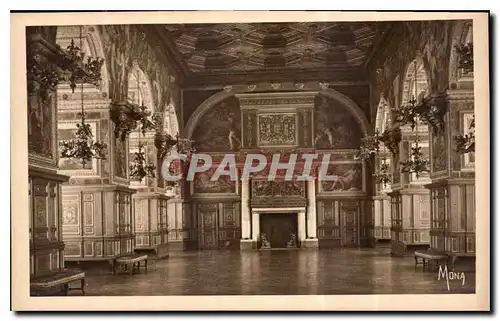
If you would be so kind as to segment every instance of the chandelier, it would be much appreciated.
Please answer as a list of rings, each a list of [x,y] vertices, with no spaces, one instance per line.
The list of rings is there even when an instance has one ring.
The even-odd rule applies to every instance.
[[[134,159],[131,163],[129,167],[130,171],[130,176],[134,179],[138,181],[142,181],[146,177],[155,178],[155,173],[156,167],[152,164],[147,164],[147,162],[143,144],[139,143],[137,152],[135,152]]]
[[[391,182],[390,166],[387,162],[385,156],[382,159],[382,163],[380,166],[379,170],[374,173],[373,176],[376,183],[381,184],[385,187]]]
[[[141,117],[139,121],[141,125],[139,130],[138,137],[139,140],[138,145],[138,151],[134,155],[134,159],[129,165],[130,174],[131,178],[140,182],[146,177],[155,178],[155,174],[156,166],[153,164],[147,163],[146,154],[144,149],[144,145],[140,142],[141,133],[144,137],[148,130],[153,129],[153,122],[148,119],[151,114],[143,104],[141,101],[140,76],[138,71],[136,77],[137,81],[138,99]]]
[[[418,141],[416,141],[415,146],[411,148],[411,154],[409,159],[401,163],[401,171],[405,173],[414,173],[418,179],[423,172],[428,172],[429,168],[429,161],[422,152],[422,147],[418,146]]]
[[[399,109],[403,111],[396,116],[400,116],[403,124],[410,123],[412,131],[415,131],[415,146],[411,148],[410,156],[405,162],[400,162],[401,166],[401,172],[406,173],[415,173],[417,180],[423,172],[429,172],[429,161],[422,152],[422,149],[419,145],[419,136],[418,131],[419,121],[419,117],[422,113],[422,106],[428,105],[424,103],[418,105],[415,98],[417,94],[417,64],[415,60],[414,65],[414,93],[407,106]]]
[[[190,159],[195,150],[194,146],[194,142],[195,141],[179,137],[179,133],[177,133],[173,136],[165,132],[160,132],[160,131],[155,134],[155,145],[158,151],[158,156],[162,161],[171,151],[175,145],[177,153],[186,155],[188,159]]]
[[[356,155],[356,159],[370,160],[372,156],[373,155],[378,154],[380,147],[380,141],[381,137],[379,134],[378,130],[376,130],[375,135],[371,136],[366,136],[361,139],[361,143]]]
[[[79,160],[83,166],[93,159],[106,159],[105,152],[107,148],[107,144],[103,142],[94,141],[92,131],[90,125],[85,122],[86,118],[86,114],[84,110],[84,92],[83,85],[87,78],[82,78],[80,83],[81,85],[81,112],[77,115],[81,117],[80,122],[77,126],[77,130],[75,134],[76,138],[68,141],[64,141],[60,142],[61,152],[61,158],[70,158]],[[81,26],[80,29],[80,47],[82,44],[82,39]],[[73,39],[71,44],[74,44]],[[83,57],[82,53],[81,57]],[[100,69],[99,74],[100,76]]]
[[[101,78],[101,71],[104,61],[102,58],[93,58],[89,55],[86,60],[84,51],[83,53],[82,32],[82,26],[79,26],[79,32],[80,46],[76,46],[74,40],[72,39],[70,44],[66,49],[66,53],[61,63],[63,70],[61,74],[64,81],[69,82],[73,94],[78,83],[84,83],[91,84],[95,86],[100,86]]]
[[[456,151],[460,153],[467,154],[465,153],[475,152],[475,117],[474,115],[472,121],[469,126],[467,134],[455,136],[455,142],[457,147]]]

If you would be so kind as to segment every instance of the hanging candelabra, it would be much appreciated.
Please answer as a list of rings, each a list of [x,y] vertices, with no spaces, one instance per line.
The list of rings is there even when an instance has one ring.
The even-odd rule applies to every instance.
[[[419,135],[418,131],[419,121],[418,113],[409,113],[406,120],[411,124],[412,129],[415,133],[415,146],[411,148],[410,158],[405,161],[400,163],[401,165],[401,172],[406,173],[415,173],[417,180],[423,172],[428,172],[429,168],[429,161],[422,152],[422,147],[419,146]],[[414,70],[414,96],[411,98],[410,103],[411,106],[415,106],[415,97],[417,94],[417,65],[415,61]]]
[[[373,176],[376,183],[381,184],[385,187],[391,182],[390,164],[387,161],[385,156],[383,156],[381,160],[382,162],[380,166],[378,171],[375,172]]]
[[[61,158],[70,158],[79,160],[83,166],[93,159],[106,159],[105,152],[107,148],[107,144],[103,142],[94,141],[92,131],[90,125],[86,123],[86,114],[84,110],[84,83],[82,80],[81,85],[81,112],[77,115],[81,117],[81,122],[77,126],[77,130],[75,134],[76,138],[68,141],[64,141],[60,142],[61,152]],[[82,39],[81,26],[80,29],[80,46],[82,46]]]
[[[417,180],[423,172],[428,172],[429,168],[429,161],[422,152],[422,148],[418,144],[418,140],[417,140],[414,147],[411,148],[410,158],[407,160],[401,163],[401,171],[405,173],[415,173]]]
[[[459,153],[465,154],[468,153],[475,152],[475,116],[473,116],[471,124],[469,125],[468,132],[468,134],[455,136],[456,150]]]
[[[82,32],[82,26],[80,26],[79,34],[80,46],[76,46],[74,40],[72,39],[70,44],[66,49],[66,53],[60,64],[63,71],[61,74],[62,79],[61,80],[69,82],[70,87],[74,93],[76,87],[78,83],[84,83],[91,84],[98,87],[100,86],[101,78],[101,70],[105,60],[101,58],[94,58],[90,56],[87,57],[83,51]]]
[[[366,136],[361,139],[361,143],[355,157],[357,159],[362,159],[367,161],[371,160],[371,157],[377,154],[378,154],[380,147],[380,140],[381,136],[379,134],[378,130],[376,130],[375,135],[371,136]]]
[[[159,160],[162,161],[174,148],[178,154],[184,155],[187,157],[183,160],[174,160],[170,165],[168,170],[171,174],[176,175],[180,175],[184,178],[187,170],[191,161],[192,154],[195,152],[194,141],[188,139],[180,138],[178,133],[174,136],[164,132],[157,132],[155,139],[155,146],[157,147]],[[174,187],[178,185],[178,181],[170,181],[166,180],[165,183],[168,186]]]
[[[146,177],[155,178],[156,166],[150,163],[147,163],[146,155],[144,149],[144,145],[139,142],[138,147],[138,151],[134,155],[134,160],[131,162],[129,167],[130,171],[130,177],[140,182]]]
[[[155,178],[156,165],[147,162],[145,150],[144,146],[141,142],[141,133],[144,137],[146,135],[147,131],[153,128],[153,124],[148,118],[151,114],[143,104],[141,100],[140,79],[140,75],[138,71],[136,78],[137,82],[138,97],[138,101],[140,108],[142,117],[139,121],[141,125],[139,129],[138,136],[138,151],[134,153],[134,158],[129,165],[130,175],[131,178],[140,182],[146,177]]]

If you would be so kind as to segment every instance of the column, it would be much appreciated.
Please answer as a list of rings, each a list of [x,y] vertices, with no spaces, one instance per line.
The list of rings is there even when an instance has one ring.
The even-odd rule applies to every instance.
[[[298,214],[298,238],[299,242],[303,247],[305,240],[306,242],[306,222],[305,211],[299,211]]]
[[[317,232],[317,226],[316,203],[316,184],[315,180],[308,180],[307,183],[307,213],[306,218],[307,222],[306,227],[307,225],[307,237],[304,241],[303,246],[306,247],[318,247]]]
[[[259,213],[255,212],[253,212],[252,215],[252,241],[256,243],[257,242],[259,241],[260,231],[260,226]]]
[[[251,216],[249,204],[249,179],[242,179],[241,182],[241,234],[240,249],[252,249],[251,230]]]
[[[311,180],[307,182],[308,203],[307,212],[307,238],[311,239],[312,238],[316,238],[316,233],[317,229],[316,225],[316,196],[315,181]]]
[[[250,219],[249,197],[249,180],[247,179],[242,179],[241,199],[242,209],[241,213],[242,217],[242,239],[249,239],[251,235],[250,224]]]

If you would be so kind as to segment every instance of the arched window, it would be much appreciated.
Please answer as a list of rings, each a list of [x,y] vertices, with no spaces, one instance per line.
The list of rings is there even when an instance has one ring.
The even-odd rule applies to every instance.
[[[164,116],[164,130],[169,134],[173,136],[179,133],[179,126],[177,117],[176,113],[176,109],[173,100],[171,99],[165,109]]]
[[[407,104],[411,99],[416,99],[419,103],[428,93],[428,81],[427,77],[422,60],[418,58],[411,62],[408,67],[405,78],[403,86],[402,101],[403,104]]]
[[[376,130],[380,135],[387,129],[391,127],[391,118],[390,107],[385,97],[381,96],[377,109],[376,124]],[[380,148],[376,162],[375,173],[377,175],[387,175],[387,178],[390,179],[390,170],[388,170],[391,165],[391,156],[389,152],[382,142],[380,142]],[[391,186],[390,182],[385,184],[381,183],[377,184],[378,192],[387,192],[391,190]]]
[[[129,102],[138,106],[141,108],[146,108],[146,111],[152,112],[154,109],[150,84],[148,79],[143,71],[135,64],[129,73],[128,80],[127,98]],[[136,162],[139,152],[145,160],[144,166],[151,165],[156,167],[156,160],[157,156],[156,149],[151,141],[154,136],[154,129],[142,134],[140,125],[135,130],[129,134],[129,161],[131,166]],[[138,177],[133,177],[133,171],[131,167],[131,187],[138,186],[138,187],[148,185],[148,180],[154,180],[154,178],[146,176],[139,181]]]
[[[422,60],[419,56],[408,65],[403,84],[402,99],[403,105],[408,105],[413,100],[415,100],[417,104],[421,103],[428,94],[429,87],[427,74]],[[408,150],[409,154],[407,157],[412,158],[411,154],[412,148],[417,146],[421,147],[421,151],[427,160],[429,157],[429,132],[428,125],[423,123],[417,116],[417,124],[413,131],[408,124],[402,127],[403,132],[411,132],[412,136]],[[419,173],[419,179],[417,179],[417,175],[413,172],[410,176],[410,181],[427,181],[429,177],[429,172],[425,172],[423,173]]]
[[[129,102],[137,105],[146,107],[149,111],[153,111],[155,108],[152,97],[151,92],[150,84],[148,79],[142,70],[135,64],[129,74],[128,81],[128,91],[127,93]]]

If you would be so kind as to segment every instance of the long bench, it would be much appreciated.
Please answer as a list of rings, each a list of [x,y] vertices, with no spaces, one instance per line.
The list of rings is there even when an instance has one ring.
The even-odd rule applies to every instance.
[[[49,275],[35,278],[30,281],[30,286],[34,291],[42,289],[44,290],[59,286],[63,286],[63,292],[67,297],[69,290],[80,290],[84,296],[85,294],[85,273],[79,270],[67,269],[66,270]],[[70,287],[70,284],[77,281],[80,281],[80,288]]]
[[[414,254],[415,263],[415,267],[417,267],[420,263],[422,266],[423,271],[427,267],[431,268],[433,266],[437,267],[441,264],[447,264],[447,263],[449,259],[447,255],[446,254],[432,251],[415,251]]]
[[[112,266],[113,274],[117,274],[116,273],[117,268],[121,268],[126,271],[127,269],[132,275],[136,269],[140,272],[141,262],[144,262],[144,269],[147,274],[148,255],[142,254],[133,254],[119,257],[114,260]]]

